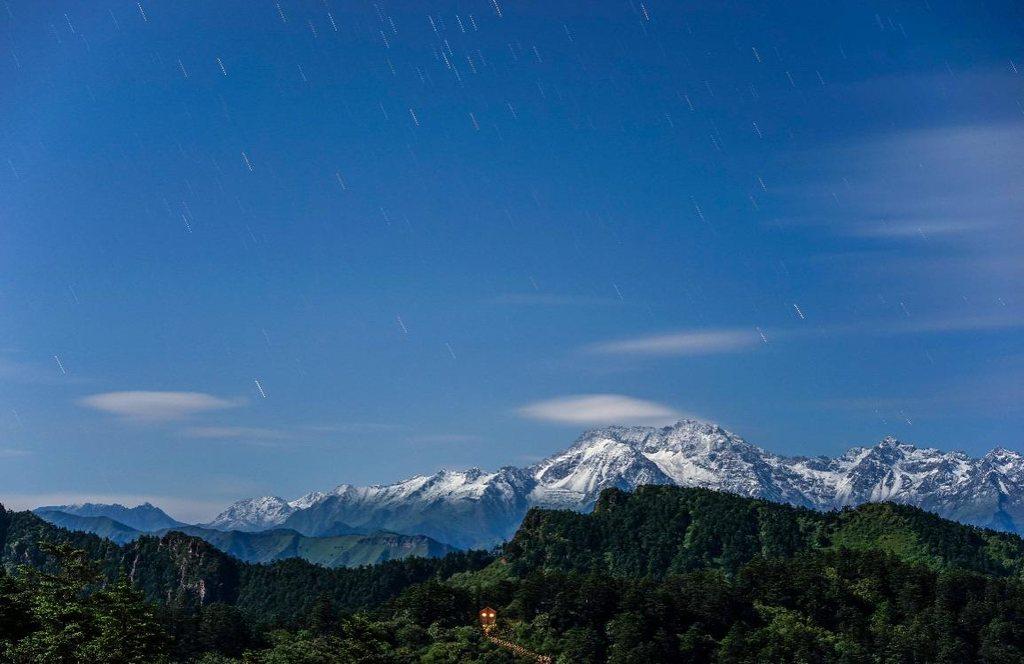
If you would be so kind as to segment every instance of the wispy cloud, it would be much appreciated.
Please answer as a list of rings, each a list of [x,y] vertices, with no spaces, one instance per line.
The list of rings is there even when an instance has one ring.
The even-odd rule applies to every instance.
[[[213,439],[248,439],[271,440],[282,440],[292,437],[288,432],[274,429],[238,426],[200,426],[186,428],[183,432],[185,436],[192,438]]]
[[[796,326],[761,328],[752,326],[748,329],[684,330],[674,333],[635,337],[584,346],[582,350],[587,353],[605,355],[665,357],[675,356],[680,357],[744,352],[765,345],[798,341],[803,342],[840,337],[883,337],[995,332],[1024,328],[1024,317],[1004,308],[1000,311],[976,312],[965,312],[961,315],[925,316],[902,315],[897,317],[813,326]]]
[[[322,433],[359,433],[392,432],[410,429],[409,425],[397,423],[375,422],[349,422],[344,423],[325,425],[313,425],[304,427],[307,431]]]
[[[924,316],[905,315],[895,318],[865,320],[847,324],[838,324],[804,328],[791,327],[772,330],[771,341],[782,341],[798,339],[802,341],[818,337],[823,338],[843,336],[860,337],[883,337],[995,332],[1024,328],[1024,317],[1008,311],[1004,312],[980,313],[966,312],[962,315]]]
[[[915,218],[909,219],[887,219],[874,223],[869,222],[848,228],[846,232],[850,235],[860,237],[884,239],[894,239],[911,238],[927,240],[931,238],[959,235],[987,230],[994,227],[994,223],[974,220],[952,219],[935,219],[927,220]]]
[[[925,417],[932,420],[947,418],[958,419],[965,413],[983,413],[987,415],[1004,416],[1018,409],[1024,394],[1024,385],[1020,378],[1024,369],[1024,355],[1011,355],[1003,358],[997,365],[981,368],[969,375],[951,376],[917,385],[913,391],[897,394],[885,393],[828,398],[814,402],[813,406],[863,413],[875,413],[886,417],[915,420]]]
[[[583,348],[585,352],[598,354],[617,355],[688,356],[738,352],[755,347],[760,343],[760,337],[755,328],[744,329],[738,328],[712,329],[686,330],[673,333],[648,336],[643,336],[593,344]]]
[[[795,202],[811,203],[819,213],[828,210],[828,215],[814,214],[796,220],[856,232],[858,225],[877,228],[904,226],[912,228],[922,224],[938,233],[984,230],[992,225],[1011,226],[1024,201],[1024,196],[1017,185],[1024,159],[1018,147],[1024,138],[1024,123],[1000,121],[987,124],[960,124],[932,126],[881,134],[862,135],[808,154],[797,155],[796,172],[810,178],[796,187],[778,186],[777,190]]]
[[[127,420],[143,422],[155,422],[181,420],[203,412],[225,409],[240,405],[239,401],[226,399],[199,392],[149,391],[123,391],[95,394],[83,398],[78,402],[83,406],[118,416]]]
[[[564,396],[537,402],[521,407],[518,412],[523,417],[536,420],[577,425],[634,424],[660,425],[671,423],[683,415],[667,405],[617,394],[584,394]]]
[[[428,434],[412,436],[408,438],[409,442],[417,443],[434,444],[459,443],[471,443],[478,442],[482,439],[477,435],[465,434]]]
[[[828,265],[845,270],[853,268],[866,276],[873,276],[890,288],[898,287],[905,292],[911,284],[924,293],[973,286],[983,292],[1005,289],[1024,277],[1024,264],[1018,259],[1024,247],[1024,189],[1019,185],[1024,174],[1024,123],[1003,121],[988,124],[939,126],[863,138],[793,161],[804,164],[797,172],[803,184],[789,188],[781,186],[778,191],[790,206],[802,211],[789,215],[789,224],[820,227],[839,236],[862,238],[893,252],[873,258],[859,251],[841,263],[825,256]]]
[[[905,321],[893,325],[893,332],[910,334],[994,331],[1016,329],[1024,327],[1024,317],[1018,316],[1011,313],[984,315],[967,315],[960,317],[924,318],[917,320],[909,318]]]
[[[13,448],[0,448],[0,459],[11,459],[25,457],[31,455],[31,452],[25,450]]]

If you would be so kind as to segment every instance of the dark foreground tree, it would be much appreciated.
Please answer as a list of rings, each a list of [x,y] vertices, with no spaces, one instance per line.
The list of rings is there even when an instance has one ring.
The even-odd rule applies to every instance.
[[[95,563],[87,558],[84,551],[74,549],[67,542],[43,546],[51,562],[46,568],[21,567],[15,575],[7,577],[0,588],[0,651],[5,661],[56,664],[148,664],[166,661],[169,643],[166,633],[156,619],[154,608],[128,580],[121,580],[106,587],[99,586],[102,577]]]

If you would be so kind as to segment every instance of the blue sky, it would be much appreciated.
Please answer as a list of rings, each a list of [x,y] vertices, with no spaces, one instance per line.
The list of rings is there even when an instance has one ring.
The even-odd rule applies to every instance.
[[[267,493],[289,497],[342,482],[381,483],[447,466],[526,464],[570,443],[581,430],[607,421],[661,423],[686,414],[713,420],[769,449],[790,454],[830,454],[892,434],[923,445],[980,453],[996,445],[1022,448],[1024,230],[1024,14],[1012,2],[428,2],[422,3],[97,1],[88,3],[6,0],[0,16],[0,498],[18,507],[67,500],[154,500],[182,518],[204,518],[235,498]]]

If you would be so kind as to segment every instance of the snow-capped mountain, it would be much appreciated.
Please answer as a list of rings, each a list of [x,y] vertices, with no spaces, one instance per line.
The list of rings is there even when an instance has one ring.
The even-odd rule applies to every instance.
[[[247,532],[260,531],[278,526],[294,512],[308,508],[322,500],[327,495],[321,492],[313,492],[292,501],[274,496],[264,496],[237,501],[222,512],[212,521],[202,526],[222,530],[237,530]]]
[[[855,447],[839,457],[788,457],[772,454],[713,424],[686,419],[670,427],[609,427],[584,433],[571,447],[527,468],[506,467],[494,472],[472,469],[417,476],[394,484],[360,487],[344,484],[330,492],[310,494],[292,502],[268,496],[235,503],[208,525],[224,529],[256,530],[284,525],[310,536],[334,535],[357,530],[386,530],[409,534],[423,534],[459,547],[489,546],[510,537],[530,506],[589,510],[602,490],[611,487],[631,489],[644,484],[671,484],[708,488],[819,509],[832,509],[874,501],[891,501],[915,505],[963,522],[1015,532],[1024,532],[1024,455],[998,447],[978,460],[962,453],[915,447],[888,437],[873,447]]]
[[[519,469],[506,468],[490,473],[474,468],[464,471],[442,471],[430,476],[417,476],[392,485],[361,487],[341,485],[317,504],[289,516],[281,525],[304,534],[337,534],[338,527],[366,531],[387,530],[402,533],[436,533],[439,541],[462,547],[484,546],[510,538],[530,505],[527,498],[532,482],[528,472]]]

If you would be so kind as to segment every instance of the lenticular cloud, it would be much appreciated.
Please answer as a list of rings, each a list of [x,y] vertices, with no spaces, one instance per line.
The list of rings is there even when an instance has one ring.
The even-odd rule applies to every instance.
[[[122,391],[96,394],[88,396],[80,400],[81,405],[127,419],[143,421],[166,421],[184,419],[197,413],[236,406],[236,402],[200,392],[148,391]]]

